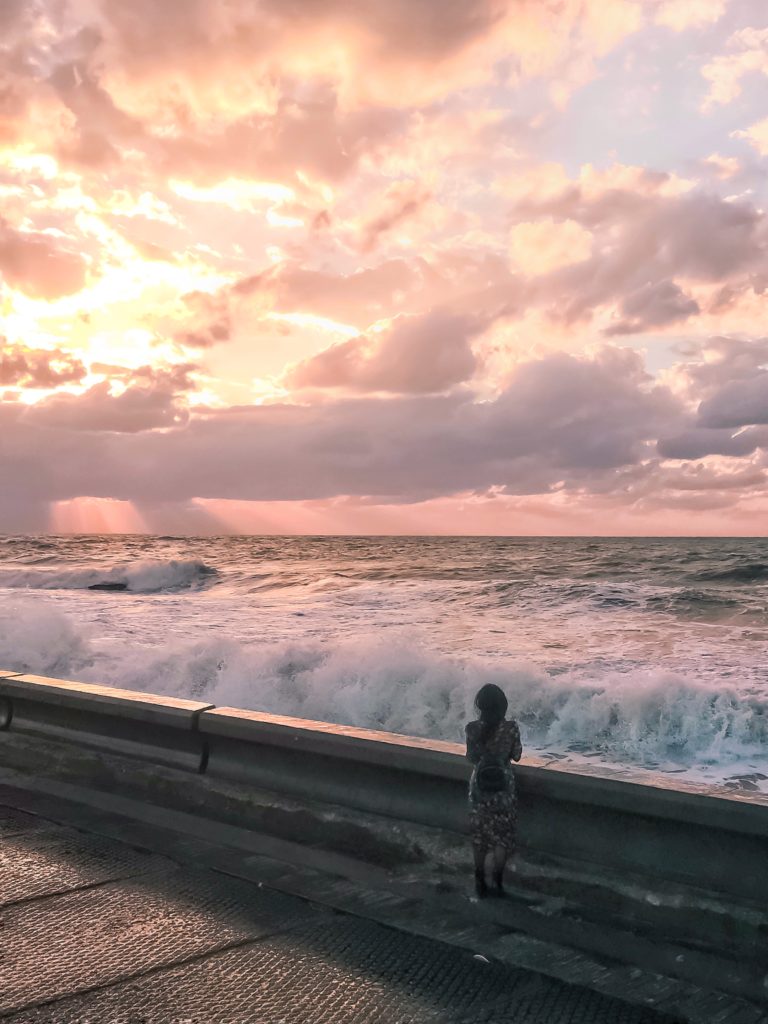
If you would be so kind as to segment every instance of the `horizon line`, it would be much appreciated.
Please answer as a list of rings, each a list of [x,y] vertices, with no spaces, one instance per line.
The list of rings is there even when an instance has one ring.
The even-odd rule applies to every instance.
[[[50,538],[92,537],[107,538],[142,537],[173,540],[192,539],[204,540],[249,537],[259,538],[334,539],[383,539],[387,538],[422,539],[500,539],[533,540],[537,539],[600,540],[669,540],[678,539],[701,540],[727,540],[768,539],[768,533],[758,534],[588,534],[533,534],[449,533],[264,533],[235,532],[198,534],[194,533],[170,533],[145,531],[125,532],[84,532],[68,531],[19,533],[15,532],[4,533],[0,531],[0,537],[6,539],[46,537]]]

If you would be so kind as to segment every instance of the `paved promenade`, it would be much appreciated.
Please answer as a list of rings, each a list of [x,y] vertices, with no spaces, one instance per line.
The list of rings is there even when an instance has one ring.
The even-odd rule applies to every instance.
[[[161,826],[135,821],[0,782],[0,1019],[17,1024],[311,1024],[642,1024],[668,1024],[682,1018],[551,977],[552,970],[585,971],[576,954],[561,950],[558,961],[541,945],[550,975],[481,956],[504,932],[479,907],[452,893],[447,903],[462,905],[452,924],[431,914],[438,935],[442,926],[447,942],[425,935],[424,911],[412,900],[304,866],[287,865],[274,856],[247,856],[210,841],[180,837]],[[762,1019],[752,1011],[724,1002],[719,1015],[701,1018],[748,1024]],[[634,984],[647,993],[647,980],[623,967],[618,984],[630,995]],[[593,982],[599,975],[617,985],[608,968],[588,964],[583,976]],[[511,943],[526,938],[506,927]]]
[[[262,883],[236,879],[210,869],[197,869],[146,849],[146,834],[136,846],[45,819],[25,792],[0,786],[1,960],[0,1017],[11,1024],[119,1024],[246,1024],[407,1024],[482,1024],[564,1024],[568,1022],[618,1024],[663,1024],[671,1018],[527,971],[474,958],[469,952],[287,895]]]

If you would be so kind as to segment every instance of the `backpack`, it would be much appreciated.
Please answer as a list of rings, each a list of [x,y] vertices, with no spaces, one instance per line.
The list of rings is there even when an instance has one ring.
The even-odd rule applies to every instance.
[[[499,759],[485,755],[478,764],[475,779],[478,791],[484,796],[507,791],[509,787],[509,778],[504,766]]]

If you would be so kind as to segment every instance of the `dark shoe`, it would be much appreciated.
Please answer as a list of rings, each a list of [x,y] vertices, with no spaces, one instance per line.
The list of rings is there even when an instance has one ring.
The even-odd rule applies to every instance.
[[[503,871],[494,871],[493,875],[493,879],[495,890],[495,895],[499,897],[505,897],[507,894],[503,882]]]
[[[485,878],[485,874],[483,870],[475,870],[475,891],[478,898],[485,898],[488,893],[488,889]]]

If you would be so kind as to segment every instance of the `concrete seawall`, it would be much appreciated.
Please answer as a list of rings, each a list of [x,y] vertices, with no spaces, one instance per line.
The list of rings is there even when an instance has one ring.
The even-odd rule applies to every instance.
[[[394,870],[465,871],[468,866],[466,791],[469,768],[459,745],[270,715],[9,672],[0,673],[0,764],[23,772],[202,816],[213,823],[235,825],[380,864]],[[526,758],[516,769],[523,864],[517,878],[522,888],[552,897],[556,910],[579,920],[584,943],[600,944],[599,932],[638,935],[673,950],[680,973],[705,971],[716,955],[728,990],[754,999],[768,997],[768,796],[674,782],[664,775],[603,769],[575,770]]]

